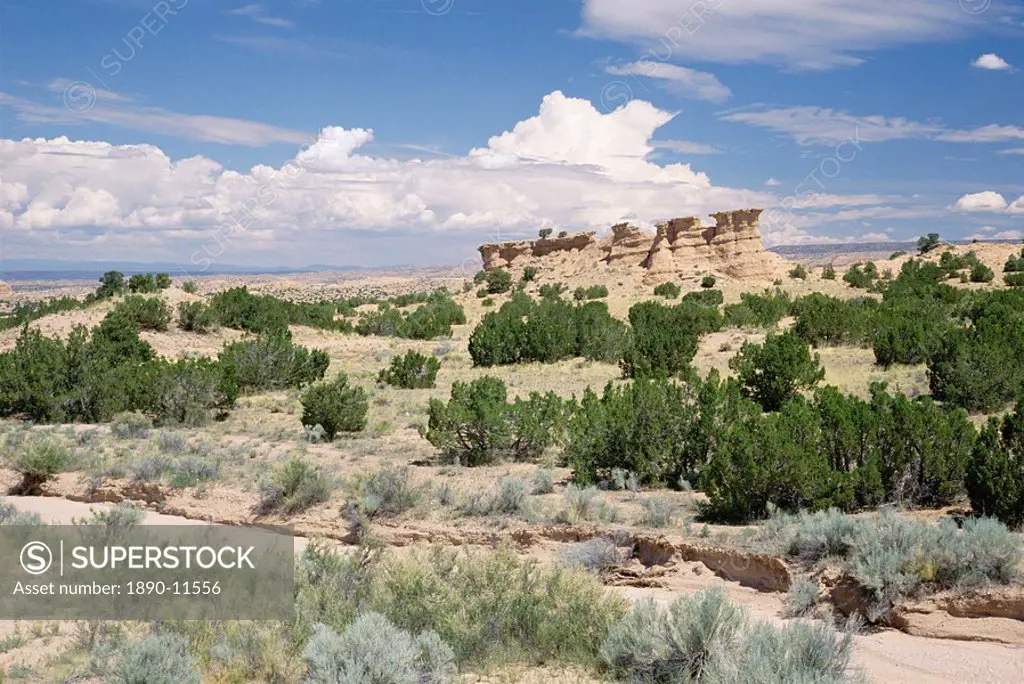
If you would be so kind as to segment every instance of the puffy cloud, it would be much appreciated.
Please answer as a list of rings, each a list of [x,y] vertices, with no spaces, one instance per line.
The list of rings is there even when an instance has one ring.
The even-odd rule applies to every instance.
[[[972,64],[973,67],[989,70],[1011,70],[1010,64],[994,53],[987,53],[979,56]]]
[[[776,187],[782,184],[779,180],[773,177],[769,177],[765,182],[764,185],[770,187]]]
[[[979,193],[967,194],[958,199],[953,206],[953,210],[964,212],[1001,212],[1007,209],[1007,202],[1003,196],[993,191],[985,191]]]
[[[589,102],[555,92],[545,97],[538,113],[462,156],[401,160],[367,155],[363,150],[374,138],[373,130],[329,127],[279,168],[259,164],[246,171],[230,170],[203,156],[175,160],[153,145],[118,145],[97,141],[74,141],[67,138],[0,140],[0,226],[11,233],[24,253],[53,239],[49,230],[60,228],[62,237],[74,235],[81,253],[118,248],[120,257],[193,254],[217,234],[229,234],[240,251],[229,258],[244,263],[247,249],[275,249],[305,264],[321,259],[293,255],[320,242],[326,250],[345,251],[340,235],[420,236],[463,235],[465,244],[534,233],[541,226],[604,230],[617,221],[628,220],[644,225],[679,215],[702,215],[723,209],[771,205],[775,198],[764,192],[713,186],[708,176],[682,163],[658,164],[651,160],[654,134],[674,116],[643,101],[633,101],[610,113],[601,113]],[[391,254],[392,264],[410,256]]]

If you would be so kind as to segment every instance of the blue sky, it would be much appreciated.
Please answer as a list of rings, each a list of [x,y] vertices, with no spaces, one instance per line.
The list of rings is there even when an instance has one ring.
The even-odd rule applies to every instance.
[[[483,0],[164,0],[0,0],[0,236],[4,257],[178,261],[199,272],[213,263],[292,265],[319,263],[373,265],[457,263],[474,258],[478,242],[532,235],[540,227],[601,230],[623,219],[647,226],[667,218],[749,206],[766,207],[762,228],[768,243],[903,239],[934,231],[949,237],[1021,237],[1024,203],[1024,3],[1006,0]]]

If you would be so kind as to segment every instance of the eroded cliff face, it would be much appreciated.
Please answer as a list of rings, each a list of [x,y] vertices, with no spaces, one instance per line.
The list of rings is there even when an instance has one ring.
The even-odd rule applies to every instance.
[[[712,214],[716,224],[705,227],[697,217],[676,218],[658,225],[655,235],[651,235],[630,224],[619,224],[612,227],[610,235],[598,241],[594,233],[579,233],[557,238],[487,244],[480,247],[485,269],[539,267],[558,265],[572,267],[572,275],[586,275],[588,270],[604,268],[617,271],[624,269],[641,271],[644,284],[652,284],[680,278],[695,277],[710,273],[739,279],[772,280],[785,272],[786,262],[782,257],[764,250],[759,228],[760,209],[747,209]]]

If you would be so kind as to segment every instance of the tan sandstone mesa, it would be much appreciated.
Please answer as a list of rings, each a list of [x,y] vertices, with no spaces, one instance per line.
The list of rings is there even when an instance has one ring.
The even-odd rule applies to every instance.
[[[705,227],[697,217],[678,218],[657,224],[656,233],[652,235],[626,223],[613,226],[610,235],[599,239],[594,232],[574,233],[559,237],[485,244],[479,248],[485,269],[543,266],[553,255],[565,258],[582,272],[602,267],[613,269],[642,269],[644,284],[655,284],[670,280],[711,274],[749,280],[772,280],[786,269],[786,260],[764,249],[759,228],[759,219],[762,209],[745,209],[712,214],[716,225]]]

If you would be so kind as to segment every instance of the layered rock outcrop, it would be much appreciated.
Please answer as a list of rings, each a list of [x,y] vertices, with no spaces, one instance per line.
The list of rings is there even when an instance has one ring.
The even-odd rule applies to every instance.
[[[610,236],[598,240],[593,232],[572,234],[564,237],[483,245],[480,249],[485,269],[534,266],[544,267],[555,256],[576,266],[576,272],[584,276],[588,269],[607,268],[614,270],[635,269],[641,272],[644,283],[656,283],[683,277],[694,277],[708,273],[742,279],[771,280],[783,274],[787,266],[784,258],[764,250],[759,229],[760,208],[714,213],[715,225],[705,227],[697,217],[678,218],[659,224],[653,236],[630,224],[619,224],[612,227]]]

